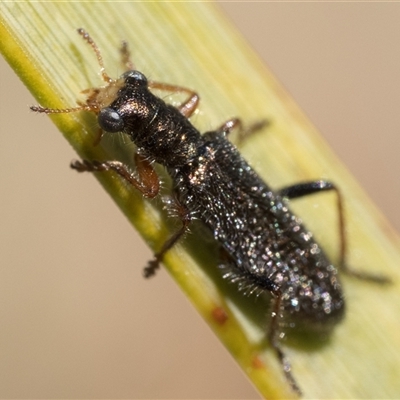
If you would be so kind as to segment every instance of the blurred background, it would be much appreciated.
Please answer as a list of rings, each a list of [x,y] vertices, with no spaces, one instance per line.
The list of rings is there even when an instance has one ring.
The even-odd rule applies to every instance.
[[[4,61],[0,59],[1,183],[0,239],[0,397],[133,398],[258,398],[257,394],[223,348],[163,269],[152,281],[143,281],[141,269],[152,255],[97,182],[90,174],[77,176],[67,165],[76,156],[47,118],[29,112],[28,105],[37,104]],[[394,226],[400,229],[400,213],[398,207],[400,196],[399,170],[400,132],[400,3],[232,3],[220,2],[219,7],[237,27],[282,83]],[[180,336],[175,335],[178,324]]]

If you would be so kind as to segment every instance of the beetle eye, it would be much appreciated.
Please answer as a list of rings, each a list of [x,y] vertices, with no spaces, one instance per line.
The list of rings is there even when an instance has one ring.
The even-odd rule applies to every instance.
[[[112,132],[117,132],[122,131],[124,127],[124,123],[122,117],[113,109],[108,107],[101,110],[98,115],[98,122],[100,126],[104,131],[114,133]]]
[[[122,76],[124,79],[126,84],[129,84],[137,86],[139,85],[142,86],[146,86],[147,84],[147,78],[140,72],[135,70],[131,70],[124,73]]]

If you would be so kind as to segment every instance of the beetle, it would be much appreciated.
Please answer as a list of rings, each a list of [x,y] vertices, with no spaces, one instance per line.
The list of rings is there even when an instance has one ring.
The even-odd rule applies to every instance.
[[[199,104],[199,94],[186,88],[147,80],[144,74],[133,68],[126,43],[122,47],[122,59],[128,70],[117,80],[110,78],[105,71],[99,48],[85,30],[79,29],[79,33],[92,48],[97,56],[105,86],[86,90],[87,100],[76,107],[65,109],[51,109],[38,106],[30,107],[34,111],[47,114],[87,111],[96,113],[100,131],[97,143],[103,134],[125,133],[137,147],[134,170],[119,160],[106,161],[84,160],[72,162],[71,167],[79,172],[100,172],[112,170],[142,193],[145,198],[153,198],[159,194],[160,182],[152,164],[157,163],[164,167],[172,180],[173,207],[182,223],[181,228],[171,235],[144,270],[145,278],[154,275],[167,251],[172,248],[187,231],[193,219],[200,220],[220,245],[219,267],[224,278],[238,285],[240,290],[249,294],[269,291],[272,296],[272,310],[268,330],[268,338],[280,361],[285,375],[293,390],[300,395],[301,391],[291,372],[291,366],[280,345],[280,322],[282,318],[293,320],[317,332],[331,330],[345,315],[345,302],[338,270],[383,284],[389,281],[386,277],[366,274],[349,269],[346,264],[346,249],[345,226],[342,194],[332,182],[321,180],[300,183],[277,190],[271,189],[245,160],[237,149],[229,140],[229,134],[236,129],[247,135],[265,126],[265,122],[258,123],[245,130],[239,118],[228,120],[217,129],[201,134],[189,120]],[[326,191],[336,192],[339,219],[340,249],[339,268],[335,267],[311,233],[288,207],[288,200]],[[156,89],[187,94],[187,99],[176,108],[152,93],[151,89]]]

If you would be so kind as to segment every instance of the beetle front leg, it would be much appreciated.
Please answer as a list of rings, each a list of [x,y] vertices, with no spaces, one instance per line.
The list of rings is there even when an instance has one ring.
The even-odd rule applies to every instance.
[[[76,160],[71,163],[71,167],[79,172],[100,172],[112,170],[141,192],[146,198],[154,198],[159,192],[159,179],[157,174],[149,161],[138,154],[135,154],[135,164],[136,168],[135,172],[131,171],[130,167],[118,161],[106,161],[102,162],[98,161],[90,161],[84,160],[80,161]]]

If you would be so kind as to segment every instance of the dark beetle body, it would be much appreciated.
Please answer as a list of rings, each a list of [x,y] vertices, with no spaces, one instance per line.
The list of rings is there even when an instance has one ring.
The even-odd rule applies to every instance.
[[[335,268],[298,218],[291,213],[282,197],[274,193],[240,155],[237,149],[228,141],[223,133],[210,132],[203,136],[204,142],[198,149],[203,155],[195,157],[185,166],[170,171],[180,201],[211,229],[215,238],[222,244],[229,258],[229,264],[223,267],[224,277],[239,283],[240,288],[248,292],[263,290],[274,292],[279,289],[282,294],[282,307],[285,312],[302,321],[309,327],[326,328],[342,316],[344,309],[343,297]]]
[[[222,267],[225,278],[238,283],[240,288],[250,292],[264,290],[281,293],[282,310],[310,327],[327,328],[339,320],[344,313],[344,301],[336,269],[297,217],[290,212],[284,199],[272,191],[242,157],[234,145],[227,140],[225,131],[209,132],[203,135],[175,107],[168,105],[149,91],[146,78],[138,71],[129,71],[123,75],[124,82],[115,99],[108,107],[101,110],[99,116],[99,124],[106,131],[121,131],[126,133],[137,146],[138,153],[164,166],[172,178],[175,193],[180,203],[189,211],[191,216],[202,221],[212,232],[215,238],[224,248],[226,255]]]

